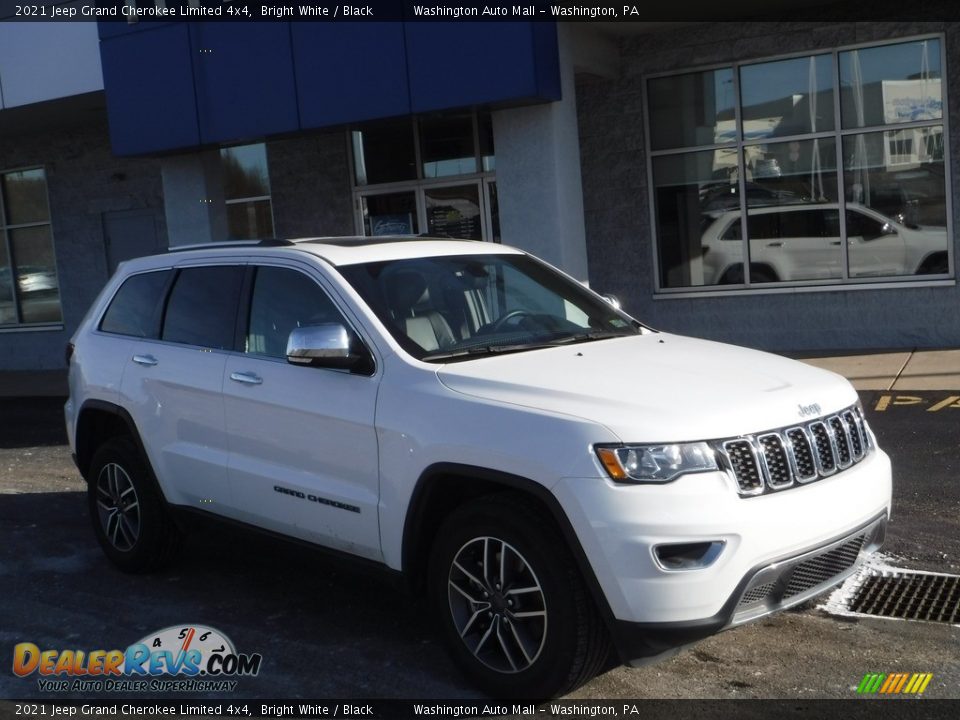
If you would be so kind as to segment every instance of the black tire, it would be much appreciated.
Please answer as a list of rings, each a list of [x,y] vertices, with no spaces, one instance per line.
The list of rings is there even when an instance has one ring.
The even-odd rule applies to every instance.
[[[94,532],[105,554],[121,571],[128,573],[145,573],[165,567],[174,559],[180,546],[181,534],[172,520],[146,463],[130,437],[115,437],[99,447],[92,458],[88,480],[88,506]]]
[[[924,260],[917,274],[947,274],[949,271],[947,255],[938,253]]]
[[[718,284],[740,284],[744,283],[744,265],[741,263],[727,268],[721,277]]]
[[[431,609],[455,663],[470,680],[492,697],[546,699],[570,692],[602,671],[610,653],[610,640],[574,560],[553,521],[533,502],[520,494],[504,493],[479,499],[457,509],[443,522],[431,551],[428,586]],[[486,574],[479,558],[486,558],[488,566]],[[457,588],[465,589],[476,603]]]
[[[775,272],[771,269],[765,266],[751,266],[750,275],[751,284],[755,284],[775,282],[778,280]]]

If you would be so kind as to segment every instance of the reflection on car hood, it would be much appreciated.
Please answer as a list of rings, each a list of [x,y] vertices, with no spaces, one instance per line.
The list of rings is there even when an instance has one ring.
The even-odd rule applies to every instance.
[[[715,439],[786,426],[807,418],[799,408],[819,405],[819,415],[853,404],[858,398],[851,385],[839,375],[782,357],[734,346],[662,333],[657,333],[484,358],[442,366],[437,374],[449,389],[468,395],[584,418],[608,427],[625,442],[649,442]]]

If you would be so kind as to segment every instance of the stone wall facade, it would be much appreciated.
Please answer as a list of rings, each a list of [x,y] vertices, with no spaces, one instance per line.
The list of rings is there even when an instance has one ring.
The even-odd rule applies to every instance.
[[[342,131],[316,133],[289,139],[268,141],[267,148],[276,237],[295,237],[355,234],[346,132]]]

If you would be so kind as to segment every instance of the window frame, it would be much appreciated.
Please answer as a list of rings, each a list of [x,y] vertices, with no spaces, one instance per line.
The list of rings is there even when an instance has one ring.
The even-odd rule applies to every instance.
[[[496,181],[496,166],[491,170],[484,170],[483,155],[480,140],[480,113],[492,111],[477,109],[467,109],[462,112],[471,115],[473,148],[477,172],[459,175],[446,175],[435,177],[425,177],[423,171],[423,158],[421,150],[421,115],[400,119],[405,122],[409,120],[413,136],[416,179],[361,185],[357,183],[353,138],[353,132],[363,130],[363,123],[352,126],[345,131],[345,136],[353,204],[354,225],[357,235],[364,236],[363,197],[404,192],[413,192],[415,198],[417,224],[421,234],[427,233],[427,216],[424,191],[432,187],[446,187],[473,184],[479,185],[481,241],[494,242],[490,196],[488,184]],[[497,152],[494,146],[494,159]]]
[[[343,301],[329,284],[330,280],[319,273],[310,265],[259,256],[253,256],[247,259],[245,279],[241,287],[236,330],[234,353],[247,359],[280,364],[302,369],[331,371],[364,377],[374,377],[378,373],[380,365],[379,356],[374,350],[376,345],[365,331],[361,331],[362,325],[353,314],[349,304]],[[260,268],[268,268],[286,270],[299,273],[315,284],[322,293],[326,296],[342,318],[346,329],[357,337],[370,359],[371,367],[370,371],[361,373],[335,368],[318,368],[290,363],[287,359],[256,353],[246,352],[246,341],[250,320],[257,273]]]
[[[227,353],[236,351],[238,342],[237,325],[249,278],[249,264],[244,260],[231,261],[226,259],[222,261],[211,261],[209,259],[205,262],[181,264],[173,267],[174,272],[164,292],[160,307],[158,333],[157,338],[139,338],[145,341],[154,341],[177,347],[195,348],[208,352],[216,352]],[[237,303],[234,309],[232,327],[229,346],[223,347],[215,347],[208,345],[200,345],[182,341],[169,339],[163,337],[166,326],[171,298],[184,271],[191,270],[220,269],[221,268],[237,268],[240,276],[237,291]]]
[[[265,141],[236,144],[221,145],[218,149],[222,171],[223,153],[233,149],[258,145],[262,145],[264,150],[264,160],[269,194],[265,195],[231,198],[227,198],[224,184],[224,203],[227,216],[227,230],[228,234],[227,241],[241,241],[248,238],[232,238],[229,233],[229,213],[227,208],[232,205],[243,205],[249,203],[267,201],[269,205],[271,228],[271,235],[251,239],[260,239],[276,237],[276,221],[272,196],[272,181],[270,175],[269,144]]]
[[[241,325],[239,332],[240,341],[236,351],[245,357],[287,363],[287,358],[249,350],[247,344],[249,339],[251,320],[253,316],[253,308],[257,290],[257,282],[261,270],[267,269],[297,273],[315,286],[340,316],[343,325],[353,330],[342,309],[320,283],[310,275],[294,267],[257,262],[251,262],[248,266],[249,277],[248,286],[242,293],[240,302],[241,310],[238,320]]]
[[[120,282],[101,312],[95,326],[95,331],[114,337],[132,338],[139,341],[159,341],[163,317],[170,292],[179,272],[176,267],[166,267],[149,269],[131,273]],[[103,327],[107,316],[117,299],[121,291],[132,279],[155,273],[167,273],[168,275],[154,307],[151,319],[151,335],[142,336],[108,330]]]
[[[861,290],[897,287],[956,286],[956,249],[951,187],[949,88],[946,35],[941,32],[906,36],[825,48],[813,48],[803,51],[702,65],[646,74],[641,77],[645,160],[654,284],[653,300],[699,297],[724,297],[758,294]],[[849,136],[941,126],[943,139],[944,192],[948,269],[947,275],[919,275],[860,278],[849,277],[849,250],[841,254],[842,278],[762,283],[750,283],[750,272],[744,273],[744,282],[725,286],[713,285],[681,287],[662,287],[656,192],[653,169],[654,158],[725,149],[735,150],[737,157],[738,191],[743,257],[749,258],[749,236],[747,232],[748,199],[746,193],[745,152],[747,148],[770,145],[770,138],[748,139],[744,137],[742,120],[741,67],[828,54],[832,63],[834,129],[779,137],[772,142],[777,143],[829,138],[835,140],[837,196],[841,237],[847,239],[846,222],[847,203],[844,186],[843,140]],[[916,42],[935,39],[939,42],[942,113],[940,119],[843,128],[841,114],[841,83],[839,55],[844,52]],[[650,80],[727,68],[733,70],[735,141],[652,151],[648,86]]]
[[[11,323],[0,323],[0,333],[36,330],[56,330],[64,328],[64,306],[60,272],[56,249],[56,243],[53,226],[48,177],[45,165],[37,164],[0,170],[0,178],[10,174],[38,170],[43,171],[47,216],[46,221],[14,224],[7,224],[5,195],[0,182],[0,242],[4,243],[11,281],[12,298],[15,320]],[[23,322],[21,302],[17,291],[14,260],[10,231],[47,226],[53,259],[53,267],[57,282],[57,295],[60,312],[60,320],[45,322]]]

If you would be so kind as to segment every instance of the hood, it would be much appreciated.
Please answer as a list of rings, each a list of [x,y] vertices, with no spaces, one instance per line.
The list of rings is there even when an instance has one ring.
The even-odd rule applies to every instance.
[[[437,372],[441,382],[453,391],[480,398],[584,418],[607,427],[624,442],[670,442],[718,439],[782,427],[814,418],[812,414],[801,415],[801,406],[819,405],[818,417],[855,403],[858,396],[848,381],[839,375],[775,355],[714,342],[661,333],[655,333],[481,358],[445,365]]]

